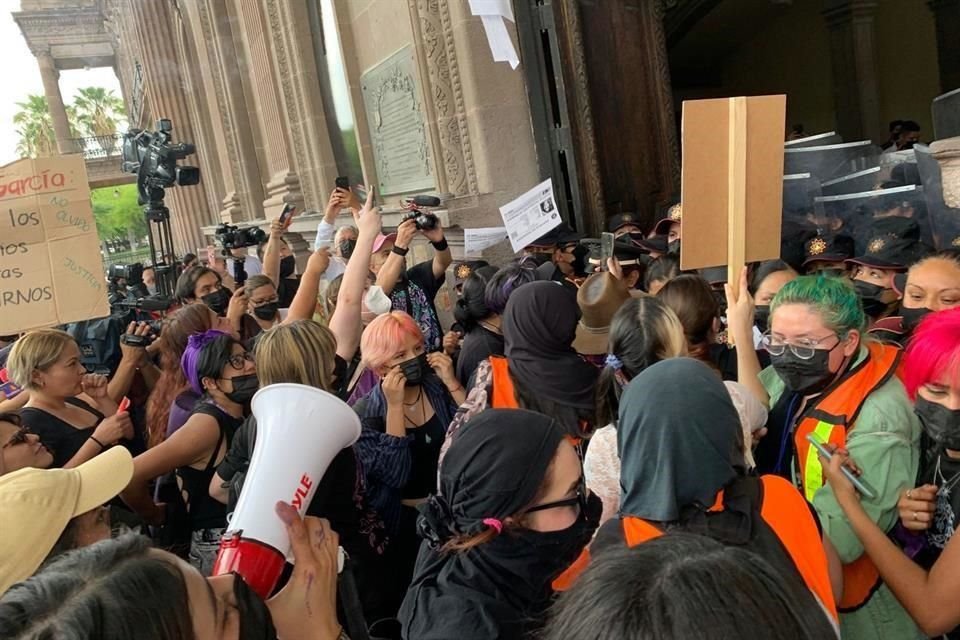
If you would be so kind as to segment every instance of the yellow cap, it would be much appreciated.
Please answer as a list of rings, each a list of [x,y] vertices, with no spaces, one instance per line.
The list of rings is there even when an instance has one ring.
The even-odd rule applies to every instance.
[[[29,577],[35,572],[52,549],[71,519],[104,504],[120,493],[129,483],[133,474],[133,462],[130,453],[124,447],[113,447],[74,469],[45,469],[25,468],[0,476],[0,548],[4,549],[0,557],[0,596],[13,585]]]

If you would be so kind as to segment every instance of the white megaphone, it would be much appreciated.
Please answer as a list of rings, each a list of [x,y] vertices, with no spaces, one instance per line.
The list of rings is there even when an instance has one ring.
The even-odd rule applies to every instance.
[[[306,385],[285,383],[266,386],[254,395],[251,404],[257,427],[254,452],[228,531],[224,534],[212,574],[219,575],[236,572],[265,600],[275,588],[291,546],[285,526],[275,512],[275,504],[281,500],[288,502],[303,515],[312,500],[319,482],[334,458],[340,451],[356,442],[361,432],[360,419],[348,405],[332,394]]]

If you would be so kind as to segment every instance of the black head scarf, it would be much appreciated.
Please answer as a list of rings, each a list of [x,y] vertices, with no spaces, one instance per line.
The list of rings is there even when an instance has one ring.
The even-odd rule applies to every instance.
[[[538,532],[501,523],[532,505],[564,436],[561,428],[553,419],[530,411],[488,409],[469,421],[458,434],[443,461],[440,476],[441,496],[432,496],[420,509],[419,530],[423,539],[412,582],[399,613],[404,638],[422,640],[490,638],[519,639],[539,619],[549,602],[551,581],[573,561],[592,536],[599,514],[589,507],[571,528],[556,532]],[[442,551],[441,546],[456,535],[470,536],[492,528],[491,520],[502,524],[502,531],[491,540],[464,551]]]
[[[575,294],[567,288],[555,282],[535,282],[520,287],[511,295],[503,315],[502,327],[505,343],[505,354],[509,362],[509,369],[517,384],[556,403],[591,411],[595,405],[595,387],[598,376],[598,370],[578,356],[572,346],[580,313]]]
[[[637,517],[656,522],[675,522],[686,507],[697,506],[709,508],[715,500],[717,492],[738,476],[743,465],[741,445],[742,431],[738,414],[720,377],[704,363],[689,358],[675,358],[659,362],[646,369],[628,384],[621,399],[617,431],[618,449],[621,460],[621,515]]]

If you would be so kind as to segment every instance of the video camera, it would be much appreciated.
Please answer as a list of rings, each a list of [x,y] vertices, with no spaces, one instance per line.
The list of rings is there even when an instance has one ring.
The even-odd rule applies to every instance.
[[[124,135],[122,151],[122,170],[129,173],[136,173],[138,177],[139,202],[142,206],[163,198],[162,192],[157,198],[156,190],[161,190],[177,185],[184,186],[197,185],[200,180],[200,171],[198,167],[184,165],[178,166],[177,161],[195,153],[195,145],[188,143],[171,144],[172,122],[168,119],[160,119],[157,124],[157,132],[151,132],[133,128]]]
[[[401,218],[401,223],[410,220],[414,220],[418,230],[425,231],[430,231],[436,228],[439,223],[439,219],[434,213],[427,211],[422,211],[421,208],[430,207],[438,207],[441,203],[440,199],[434,196],[422,195],[418,195],[403,202],[401,206],[408,211]]]
[[[200,181],[200,171],[198,167],[176,164],[181,160],[195,153],[196,149],[192,143],[171,143],[172,122],[168,119],[159,119],[157,125],[157,131],[152,132],[139,129],[130,129],[123,137],[121,171],[137,174],[138,202],[142,205],[145,219],[155,225],[148,233],[151,255],[151,263],[155,268],[157,289],[159,296],[172,296],[177,275],[172,258],[174,254],[168,208],[164,205],[165,189],[171,187],[197,185]],[[157,244],[154,239],[154,230],[157,236]]]
[[[257,246],[267,240],[267,234],[261,229],[257,227],[250,227],[242,228],[224,223],[215,228],[215,237],[224,250],[236,249]]]

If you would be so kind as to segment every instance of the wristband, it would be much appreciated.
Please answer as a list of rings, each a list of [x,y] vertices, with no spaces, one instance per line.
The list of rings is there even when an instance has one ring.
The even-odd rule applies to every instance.
[[[395,244],[391,251],[391,253],[395,254],[399,256],[404,257],[408,254],[409,250],[408,248],[402,248],[396,245]]]
[[[434,242],[431,243],[436,251],[441,252],[447,250],[449,247],[448,242],[444,236],[440,241]]]
[[[90,438],[89,439],[95,442],[102,449],[100,450],[105,450],[107,447],[105,445],[92,435],[88,437]]]

